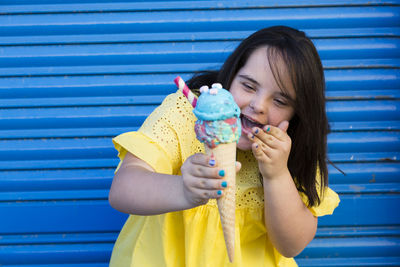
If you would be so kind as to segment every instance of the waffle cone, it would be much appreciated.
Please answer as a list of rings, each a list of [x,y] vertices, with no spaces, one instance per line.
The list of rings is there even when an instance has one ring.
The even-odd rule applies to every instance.
[[[236,143],[229,143],[227,144],[220,144],[214,148],[208,148],[206,145],[206,153],[209,155],[213,154],[218,164],[218,167],[225,170],[225,175],[224,177],[228,184],[228,186],[223,192],[222,197],[217,200],[218,207],[220,215],[221,223],[228,255],[230,262],[233,262],[234,257],[235,239],[235,212],[236,174]]]

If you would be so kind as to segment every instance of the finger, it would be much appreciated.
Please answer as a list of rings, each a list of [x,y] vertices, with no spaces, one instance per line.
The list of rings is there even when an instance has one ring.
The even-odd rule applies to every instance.
[[[261,147],[261,144],[257,138],[257,141],[255,137],[255,140],[251,147],[252,149],[252,151],[254,155],[257,160],[261,159],[263,157],[264,153]]]
[[[270,146],[262,144],[261,147],[262,152],[264,153],[267,158],[271,159],[274,148],[273,148]]]
[[[192,156],[191,157],[191,163],[196,165],[200,165],[206,167],[214,167],[217,165],[216,162],[215,157],[212,155],[208,155],[201,153],[197,153]]]
[[[261,128],[257,127],[253,127],[252,129],[252,133],[250,137],[251,140],[255,141],[255,138],[257,138],[263,142],[267,141],[264,139],[268,136],[267,135]]]
[[[197,178],[216,179],[220,179],[224,177],[225,175],[225,170],[220,168],[215,168],[207,166],[197,165],[191,165],[193,166],[190,172],[191,175]]]
[[[252,150],[255,157],[259,160],[264,159],[269,159],[271,158],[271,154],[273,150],[273,148],[272,148],[266,144],[256,137],[254,138],[254,142],[252,145]]]
[[[267,135],[273,136],[279,140],[284,142],[287,138],[287,134],[286,131],[282,130],[281,128],[272,126],[271,125],[267,125],[263,127],[263,129]],[[283,123],[282,128],[284,129],[286,128],[288,124],[282,122],[280,125]]]
[[[286,121],[282,121],[278,126],[278,129],[279,127],[282,131],[287,132],[287,130],[289,126],[289,122],[285,120]]]
[[[259,144],[257,143],[259,142],[254,142],[251,147],[252,149],[252,151],[256,159],[258,159],[262,157],[262,154],[263,152]]]
[[[237,162],[236,160],[235,165],[236,172],[239,172],[242,166],[240,162],[238,160]]]
[[[265,144],[273,148],[277,148],[278,146],[277,140],[276,137],[270,134],[265,133],[264,131],[257,127],[254,127],[253,129],[253,133],[254,133],[252,137],[249,138],[254,141],[259,140],[260,145],[261,144]]]
[[[222,197],[223,193],[223,190],[196,190],[195,193],[201,199],[205,200],[212,199],[216,199]]]
[[[206,190],[216,190],[223,189],[227,188],[228,184],[226,180],[220,180],[204,178],[195,178],[191,184],[193,185],[190,185],[194,188]]]

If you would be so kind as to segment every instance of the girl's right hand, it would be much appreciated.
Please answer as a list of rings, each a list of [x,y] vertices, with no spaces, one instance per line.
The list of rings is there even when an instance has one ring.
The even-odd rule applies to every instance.
[[[223,179],[226,172],[222,169],[218,168],[218,164],[209,155],[198,153],[189,157],[184,163],[181,168],[181,171],[183,179],[183,193],[190,206],[195,207],[207,203],[209,199],[215,199],[219,198],[223,195],[223,191],[227,186],[227,182]],[[240,167],[240,163],[236,163],[236,171],[239,171]]]

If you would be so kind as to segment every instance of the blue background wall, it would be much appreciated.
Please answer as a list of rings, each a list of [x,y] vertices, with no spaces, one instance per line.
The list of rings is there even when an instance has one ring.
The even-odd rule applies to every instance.
[[[296,259],[301,266],[400,266],[400,100],[400,1],[339,0],[305,1],[124,1],[88,0],[54,1],[0,0],[0,265],[5,266],[77,266],[107,266],[113,244],[126,216],[112,209],[107,202],[108,191],[118,160],[110,139],[120,133],[137,129],[146,117],[166,95],[176,90],[172,80],[179,74],[186,80],[196,70],[218,68],[240,40],[256,30],[272,25],[283,24],[304,30],[313,40],[321,56],[325,70],[327,87],[327,111],[332,129],[329,139],[329,157],[346,175],[330,167],[330,186],[339,193],[342,200],[334,215],[321,218],[316,238]]]

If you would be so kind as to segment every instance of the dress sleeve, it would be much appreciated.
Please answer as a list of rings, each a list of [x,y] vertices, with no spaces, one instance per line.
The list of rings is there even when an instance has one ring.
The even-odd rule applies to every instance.
[[[167,153],[163,148],[148,137],[140,132],[129,132],[122,134],[113,139],[114,146],[118,150],[119,154],[120,162],[116,170],[117,171],[126,155],[127,151],[139,158],[143,160],[153,168],[156,172],[161,173],[168,174],[172,174],[172,166],[170,158]]]
[[[319,196],[321,200],[320,204],[317,206],[308,207],[308,208],[314,216],[318,217],[326,215],[331,215],[335,209],[339,204],[340,200],[338,194],[328,187],[325,187],[323,192],[321,196],[320,191],[320,186],[321,176],[318,174],[320,173],[318,169],[317,170],[317,175],[316,179],[317,181],[316,188]],[[307,205],[308,201],[308,198],[305,193],[299,192],[300,196],[301,197],[303,202]]]
[[[148,163],[156,172],[167,174],[178,174],[181,166],[185,159],[196,151],[195,147],[200,147],[200,144],[195,137],[194,128],[195,118],[193,114],[191,105],[181,92],[177,91],[176,93],[169,95],[164,99],[163,103],[150,114],[137,132],[130,132],[119,135],[113,139],[114,146],[119,151],[120,165],[127,152],[129,152]]]
[[[334,209],[339,205],[340,200],[338,194],[328,187],[326,187],[322,196],[321,202],[319,206],[308,207],[308,208],[314,216],[318,217],[326,215],[330,215],[333,214]],[[307,196],[303,193],[299,193],[304,203],[306,204],[308,200]]]

